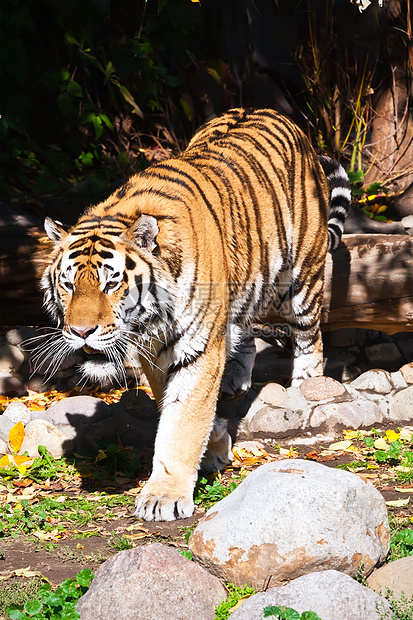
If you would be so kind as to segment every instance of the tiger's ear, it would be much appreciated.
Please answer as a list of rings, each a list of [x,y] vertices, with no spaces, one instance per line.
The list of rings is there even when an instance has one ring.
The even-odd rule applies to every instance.
[[[66,227],[62,223],[58,221],[54,221],[52,218],[46,217],[44,222],[44,226],[47,236],[56,244],[62,240],[66,235],[67,231]]]
[[[150,252],[153,252],[157,246],[156,242],[156,238],[159,232],[159,229],[157,221],[155,217],[147,215],[142,215],[131,227],[128,232],[129,237],[133,238],[137,246]]]

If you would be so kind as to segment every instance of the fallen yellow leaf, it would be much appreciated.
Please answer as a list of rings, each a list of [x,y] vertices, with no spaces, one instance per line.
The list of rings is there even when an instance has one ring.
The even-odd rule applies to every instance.
[[[8,439],[11,447],[14,452],[18,452],[22,445],[24,438],[24,428],[23,423],[19,421],[10,430]]]
[[[400,507],[407,506],[410,498],[405,498],[407,499],[404,499],[389,501],[386,502],[386,505],[393,507]]]
[[[389,442],[392,443],[392,442],[397,440],[400,438],[400,434],[392,430],[387,430],[386,432],[386,436]]]
[[[337,451],[344,451],[349,449],[352,444],[353,443],[349,440],[344,440],[346,441],[342,441],[331,444],[328,449],[330,450]]]
[[[389,444],[383,439],[385,438],[378,438],[378,439],[374,441],[374,447],[379,450],[383,450],[385,451],[389,449]]]
[[[144,538],[150,535],[148,531],[148,533],[142,532],[138,532],[140,533],[132,534],[124,534],[125,538],[127,538],[131,540],[135,540]]]
[[[359,432],[354,430],[344,430],[344,438],[347,440],[349,440],[357,438],[359,434]]]
[[[8,455],[4,455],[0,460],[0,467],[6,467],[10,465],[12,461],[10,456]]]
[[[413,488],[409,488],[395,487],[395,491],[402,493],[413,493]]]
[[[12,572],[17,576],[28,577],[26,578],[37,576],[42,574],[38,571],[33,571],[29,565],[27,568],[17,569]]]
[[[42,541],[50,541],[57,542],[61,537],[62,536],[57,528],[56,528],[49,532],[44,532],[40,530],[39,530],[32,532],[32,534]]]

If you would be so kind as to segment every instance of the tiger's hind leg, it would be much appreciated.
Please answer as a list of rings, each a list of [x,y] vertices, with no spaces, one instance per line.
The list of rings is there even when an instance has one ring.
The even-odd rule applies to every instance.
[[[293,350],[293,367],[291,385],[296,386],[300,385],[302,381],[310,377],[323,376],[323,347],[320,326],[320,318],[323,295],[323,266],[316,275],[312,274],[308,281],[293,275],[288,294],[282,305],[282,314],[288,321],[291,331]]]
[[[228,400],[239,397],[248,392],[251,386],[251,377],[256,355],[256,350],[254,337],[248,334],[247,329],[244,330],[237,326],[230,325],[228,329],[227,344],[227,349],[230,353],[226,363],[223,377],[221,383],[219,398],[222,400]]]
[[[200,469],[203,472],[208,473],[220,471],[225,467],[232,462],[233,456],[232,449],[232,441],[228,431],[228,421],[222,418],[215,417],[213,426],[206,451],[201,462]]]

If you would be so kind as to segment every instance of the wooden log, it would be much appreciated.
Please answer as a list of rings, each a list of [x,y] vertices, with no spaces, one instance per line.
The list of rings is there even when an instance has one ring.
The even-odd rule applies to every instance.
[[[344,235],[340,247],[327,258],[325,277],[325,291],[322,318],[322,329],[326,331],[347,327],[355,327],[378,330],[391,334],[402,331],[413,331],[413,237],[406,235]],[[2,326],[27,325],[44,325],[50,323],[42,309],[42,295],[39,285],[41,275],[53,246],[40,228],[33,227],[29,230],[6,230],[1,244],[0,261],[0,275],[3,289],[1,322]],[[274,311],[261,318],[261,323],[272,324],[282,324],[286,321]]]
[[[341,328],[354,327],[379,330],[389,334],[406,331],[413,331],[413,237],[406,235],[370,235],[343,235],[342,242],[334,252],[328,255],[326,263],[324,301],[321,321],[323,332]],[[283,318],[275,312],[270,312],[259,321],[268,324],[284,323]]]

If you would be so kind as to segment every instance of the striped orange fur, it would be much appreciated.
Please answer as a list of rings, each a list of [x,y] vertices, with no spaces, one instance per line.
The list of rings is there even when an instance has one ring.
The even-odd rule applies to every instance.
[[[45,228],[57,246],[43,277],[46,306],[62,330],[49,347],[52,369],[68,353],[85,347],[89,355],[82,367],[85,376],[99,382],[123,379],[123,363],[138,353],[161,410],[161,419],[156,440],[152,475],[138,499],[135,514],[149,520],[168,520],[191,515],[193,510],[193,489],[201,460],[211,436],[207,455],[210,467],[222,467],[229,459],[228,437],[220,422],[211,433],[218,396],[229,398],[248,390],[256,350],[248,326],[270,304],[275,304],[290,325],[294,347],[293,384],[322,373],[322,345],[319,324],[323,290],[323,274],[327,248],[337,246],[350,200],[348,179],[340,165],[328,158],[318,158],[306,137],[293,122],[271,110],[232,110],[201,127],[180,156],[156,164],[134,177],[102,203],[89,208],[68,232],[60,224],[47,219]]]

